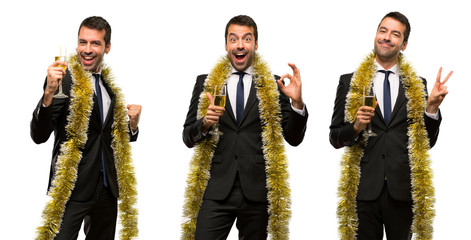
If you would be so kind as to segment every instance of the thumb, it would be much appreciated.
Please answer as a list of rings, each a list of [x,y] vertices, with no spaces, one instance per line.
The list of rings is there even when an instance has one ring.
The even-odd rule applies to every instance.
[[[208,99],[211,105],[212,103],[213,105],[213,98],[209,92],[206,92],[206,96]]]
[[[284,92],[284,90],[286,87],[284,84],[282,79],[280,78],[281,79],[277,80],[278,85],[281,91]]]

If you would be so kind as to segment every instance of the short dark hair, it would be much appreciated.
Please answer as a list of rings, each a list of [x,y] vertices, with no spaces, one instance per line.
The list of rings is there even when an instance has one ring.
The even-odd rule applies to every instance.
[[[80,33],[80,29],[83,27],[88,27],[86,28],[98,30],[100,31],[104,29],[105,31],[104,42],[105,40],[105,48],[110,43],[111,37],[111,27],[107,21],[103,18],[99,16],[92,16],[83,20],[79,28],[78,33]]]
[[[408,18],[406,16],[399,12],[390,12],[383,17],[378,26],[378,29],[383,20],[388,17],[392,18],[400,22],[406,26],[406,28],[404,34],[404,42],[407,42],[410,34],[411,28]]]
[[[225,31],[225,41],[227,42],[228,29],[230,25],[239,25],[244,26],[253,27],[254,31],[255,42],[257,42],[258,38],[258,33],[257,26],[254,20],[250,17],[246,15],[239,15],[234,17],[227,23]]]

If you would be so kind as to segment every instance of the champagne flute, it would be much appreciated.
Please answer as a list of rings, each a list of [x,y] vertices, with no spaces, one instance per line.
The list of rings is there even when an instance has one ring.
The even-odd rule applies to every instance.
[[[67,62],[67,52],[65,48],[64,50],[65,52],[63,56],[62,53],[62,48],[61,46],[59,56],[55,56],[55,61],[58,61]],[[59,85],[59,89],[58,93],[53,96],[55,98],[65,98],[69,97],[67,95],[63,93],[62,88],[62,80],[61,78]],[[58,67],[62,67],[65,71],[67,67],[66,65],[65,65],[58,65]]]
[[[364,87],[363,92],[363,98],[364,106],[368,106],[374,108],[376,107],[376,99],[372,87]],[[372,131],[371,123],[371,119],[369,124],[368,122],[368,128],[365,133],[366,136],[371,137],[377,136],[377,134]]]
[[[214,105],[217,106],[221,107],[225,107],[226,99],[226,85],[225,83],[222,87],[221,91],[218,93],[217,94],[215,89],[214,100]],[[214,124],[214,129],[209,132],[210,134],[215,135],[222,135],[224,134],[220,131],[219,130],[219,126],[218,124]]]

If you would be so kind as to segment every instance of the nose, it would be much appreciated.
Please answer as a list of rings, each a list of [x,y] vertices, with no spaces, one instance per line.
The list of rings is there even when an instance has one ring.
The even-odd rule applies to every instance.
[[[238,49],[243,49],[244,47],[243,42],[244,41],[240,40],[238,42],[237,40],[237,45],[236,45]]]
[[[88,45],[87,43],[84,49],[84,50],[86,53],[90,53],[91,51],[91,44],[88,43]]]

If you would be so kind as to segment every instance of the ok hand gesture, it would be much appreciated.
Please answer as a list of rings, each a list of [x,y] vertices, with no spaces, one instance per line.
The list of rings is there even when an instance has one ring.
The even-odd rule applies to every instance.
[[[293,71],[293,77],[289,74],[285,74],[277,81],[280,89],[282,92],[292,100],[292,104],[294,108],[299,109],[303,109],[304,105],[302,97],[302,86],[300,72],[296,65],[291,63],[287,63],[291,68]],[[290,78],[290,82],[289,85],[285,86],[282,81],[286,78]]]

